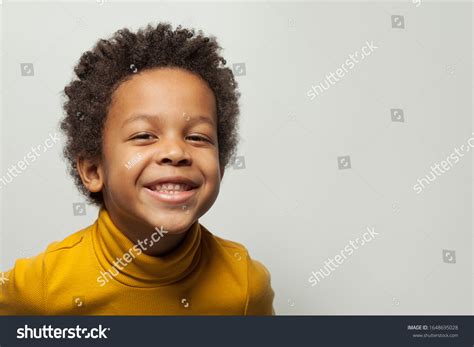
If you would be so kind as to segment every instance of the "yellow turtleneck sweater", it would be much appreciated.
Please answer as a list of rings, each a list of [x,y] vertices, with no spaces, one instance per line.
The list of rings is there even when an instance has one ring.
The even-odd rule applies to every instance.
[[[261,263],[250,258],[244,246],[215,236],[196,220],[179,246],[167,255],[156,257],[137,252],[139,248],[135,245],[113,224],[107,211],[102,207],[94,224],[69,236],[62,241],[50,244],[44,252],[32,258],[17,260],[13,269],[5,273],[0,284],[0,315],[268,315],[275,314],[272,305],[274,296],[268,271]]]

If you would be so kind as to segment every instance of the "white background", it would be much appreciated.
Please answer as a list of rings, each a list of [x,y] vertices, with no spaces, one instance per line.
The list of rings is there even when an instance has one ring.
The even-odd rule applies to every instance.
[[[82,4],[2,2],[2,61],[1,174],[56,130],[62,116],[61,95],[81,54],[122,27],[134,29],[162,21],[194,27],[218,38],[229,66],[235,63],[246,63],[246,75],[237,77],[241,92],[241,142],[238,155],[245,157],[245,169],[227,168],[218,200],[200,222],[218,236],[245,244],[253,258],[263,262],[271,272],[276,314],[472,314],[472,152],[462,158],[450,171],[439,177],[419,195],[412,189],[417,179],[429,173],[431,165],[444,159],[472,136],[472,82],[471,3],[419,3],[335,3],[124,3],[87,1]],[[93,223],[98,209],[88,206],[86,216],[74,216],[72,204],[84,201],[72,183],[61,155],[63,141],[50,149],[9,184],[0,188],[1,205],[0,268],[6,270],[13,266],[15,259],[40,253],[49,244]],[[349,241],[361,236],[370,225],[380,234],[353,254],[343,264],[313,288],[308,281],[311,272],[323,267],[326,259],[339,253]],[[345,62],[349,54],[360,49],[369,40],[379,47],[315,100],[309,100],[306,91]],[[339,171],[336,157],[350,155],[353,168]],[[406,122],[391,122],[391,108],[403,108]],[[456,250],[456,264],[443,263],[442,249]],[[35,76],[20,75],[20,63],[34,63]],[[405,29],[392,28],[391,15],[404,15]]]

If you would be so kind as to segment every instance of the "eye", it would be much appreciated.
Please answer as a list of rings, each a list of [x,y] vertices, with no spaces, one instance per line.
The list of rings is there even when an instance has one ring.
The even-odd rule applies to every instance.
[[[131,138],[132,140],[136,139],[147,140],[154,136],[154,135],[147,133],[141,133],[143,134],[139,134]]]
[[[188,138],[193,139],[195,140],[193,141],[204,142],[208,142],[210,141],[206,138],[201,136],[194,135],[190,135],[192,136],[188,136]]]

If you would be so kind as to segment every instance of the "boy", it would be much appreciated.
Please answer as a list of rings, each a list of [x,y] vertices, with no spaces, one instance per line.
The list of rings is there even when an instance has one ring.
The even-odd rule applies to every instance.
[[[0,287],[0,315],[272,315],[274,294],[270,282],[270,274],[262,264],[250,258],[244,246],[215,236],[197,221],[208,211],[217,198],[224,169],[235,152],[237,143],[238,89],[232,73],[219,53],[220,47],[214,38],[179,27],[173,30],[169,24],[160,24],[155,28],[150,25],[134,34],[127,29],[118,30],[110,40],[99,40],[92,50],[84,53],[74,71],[77,76],[65,89],[64,108],[67,114],[60,124],[67,140],[64,152],[72,177],[89,202],[101,208],[94,224],[48,246],[44,252],[33,258],[17,260],[13,269],[3,275],[8,279]]]

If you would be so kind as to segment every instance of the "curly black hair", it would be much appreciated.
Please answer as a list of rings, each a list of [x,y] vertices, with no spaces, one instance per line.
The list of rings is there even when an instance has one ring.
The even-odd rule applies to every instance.
[[[220,54],[221,48],[214,36],[205,37],[200,29],[196,34],[195,29],[187,29],[180,26],[174,29],[169,23],[160,23],[155,27],[150,24],[134,33],[126,28],[118,30],[107,40],[103,39],[98,40],[92,49],[83,54],[74,69],[76,76],[64,89],[65,99],[63,106],[66,113],[59,126],[67,138],[63,153],[68,165],[68,170],[80,192],[84,194],[88,202],[102,207],[104,203],[102,192],[92,193],[83,184],[75,164],[78,158],[91,159],[103,158],[102,148],[103,128],[113,94],[120,84],[131,77],[138,71],[162,67],[176,67],[185,69],[198,75],[206,81],[215,95],[218,121],[217,128],[220,166],[226,168],[237,151],[238,138],[239,90],[231,69],[225,67],[226,61]]]

